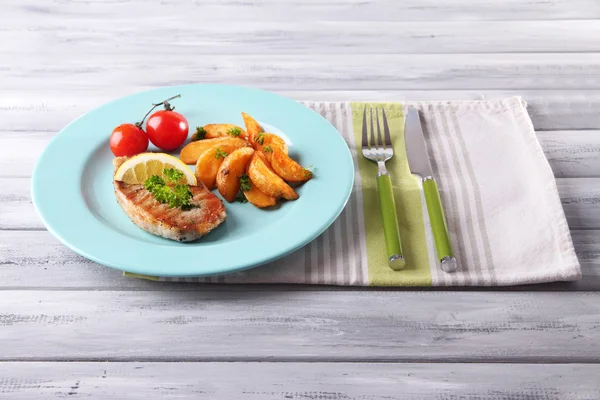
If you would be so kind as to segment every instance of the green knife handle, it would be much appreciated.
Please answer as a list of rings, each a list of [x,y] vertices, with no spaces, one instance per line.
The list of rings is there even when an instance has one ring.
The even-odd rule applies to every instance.
[[[396,207],[393,193],[392,184],[389,174],[382,174],[377,177],[377,182],[378,194],[383,221],[384,234],[388,259],[388,265],[394,270],[402,270],[405,266],[405,261],[403,257],[401,243],[399,226]]]
[[[437,254],[440,260],[442,270],[446,272],[454,272],[457,266],[449,236],[447,225],[441,201],[438,187],[436,181],[431,177],[427,177],[423,179],[423,189],[436,248]]]

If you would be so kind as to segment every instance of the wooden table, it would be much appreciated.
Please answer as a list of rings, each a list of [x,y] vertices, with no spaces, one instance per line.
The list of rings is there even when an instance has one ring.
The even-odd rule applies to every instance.
[[[56,397],[242,399],[600,399],[600,3],[596,0],[401,0],[281,0],[116,1],[2,0],[0,14],[0,398],[35,399]],[[36,215],[30,199],[30,178],[34,162],[51,138],[72,119],[109,100],[144,89],[189,82],[231,83],[270,90],[301,100],[412,100],[490,98],[521,94],[525,98],[541,144],[554,171],[583,272],[581,282],[486,290],[389,290],[293,286],[239,286],[154,283],[122,277],[119,272],[94,264],[68,250],[47,232]]]

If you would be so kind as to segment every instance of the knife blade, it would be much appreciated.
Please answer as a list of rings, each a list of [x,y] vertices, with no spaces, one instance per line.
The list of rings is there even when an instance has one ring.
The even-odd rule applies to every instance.
[[[437,254],[442,270],[446,272],[454,272],[457,268],[457,262],[454,256],[447,225],[437,183],[433,175],[428,152],[418,110],[410,107],[405,123],[405,146],[410,169],[412,174],[418,175],[422,178],[423,190]]]
[[[406,151],[410,169],[412,174],[419,175],[423,178],[429,176],[433,175],[429,157],[421,124],[418,110],[410,107],[405,124],[405,141]]]

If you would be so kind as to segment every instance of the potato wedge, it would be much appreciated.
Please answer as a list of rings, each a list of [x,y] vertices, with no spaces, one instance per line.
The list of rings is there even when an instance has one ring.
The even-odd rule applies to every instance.
[[[199,140],[189,143],[181,150],[180,155],[180,159],[186,164],[192,165],[196,163],[200,155],[211,147],[216,144],[235,141],[235,139],[230,137],[218,137],[218,138]]]
[[[276,198],[268,195],[259,190],[251,181],[251,189],[243,192],[245,197],[250,203],[259,208],[264,208],[276,205]]]
[[[255,141],[250,141],[255,150],[263,152],[268,160],[270,161],[272,150],[277,149],[281,150],[283,153],[288,154],[288,149],[287,145],[284,140],[280,137],[274,134],[270,133],[260,133],[255,137]]]
[[[313,173],[307,169],[304,168],[282,151],[279,149],[273,149],[270,161],[272,169],[282,178],[286,181],[291,182],[303,182],[313,178]]]
[[[237,138],[232,138],[233,142],[221,142],[214,145],[200,155],[196,164],[196,177],[209,189],[214,188],[219,168],[227,155],[240,148],[245,147],[249,147],[249,144],[246,140]]]
[[[266,194],[277,198],[282,197],[288,200],[294,200],[298,198],[298,194],[280,177],[272,170],[263,153],[256,150],[248,167],[248,174],[252,183],[258,187],[258,189]]]
[[[240,189],[240,176],[245,173],[248,165],[255,151],[250,147],[243,147],[235,150],[228,155],[221,164],[218,170],[216,178],[216,183],[219,193],[230,203],[234,201]]]
[[[232,124],[210,124],[202,126],[206,133],[205,138],[208,139],[226,136],[231,137],[247,138],[248,136],[246,131],[240,127],[236,125]]]
[[[254,139],[259,133],[264,132],[263,128],[258,123],[255,119],[246,113],[242,111],[242,115],[246,128],[248,139],[253,143]]]

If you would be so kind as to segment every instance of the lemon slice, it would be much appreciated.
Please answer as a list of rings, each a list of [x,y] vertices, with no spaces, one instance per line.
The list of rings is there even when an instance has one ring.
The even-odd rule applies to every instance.
[[[179,183],[195,186],[197,185],[196,177],[191,169],[179,159],[168,154],[162,153],[141,153],[125,161],[117,170],[114,177],[115,180],[122,181],[129,184],[144,184],[149,177],[156,175],[165,178],[163,174],[164,169],[169,168],[177,169],[182,172],[184,176]]]

